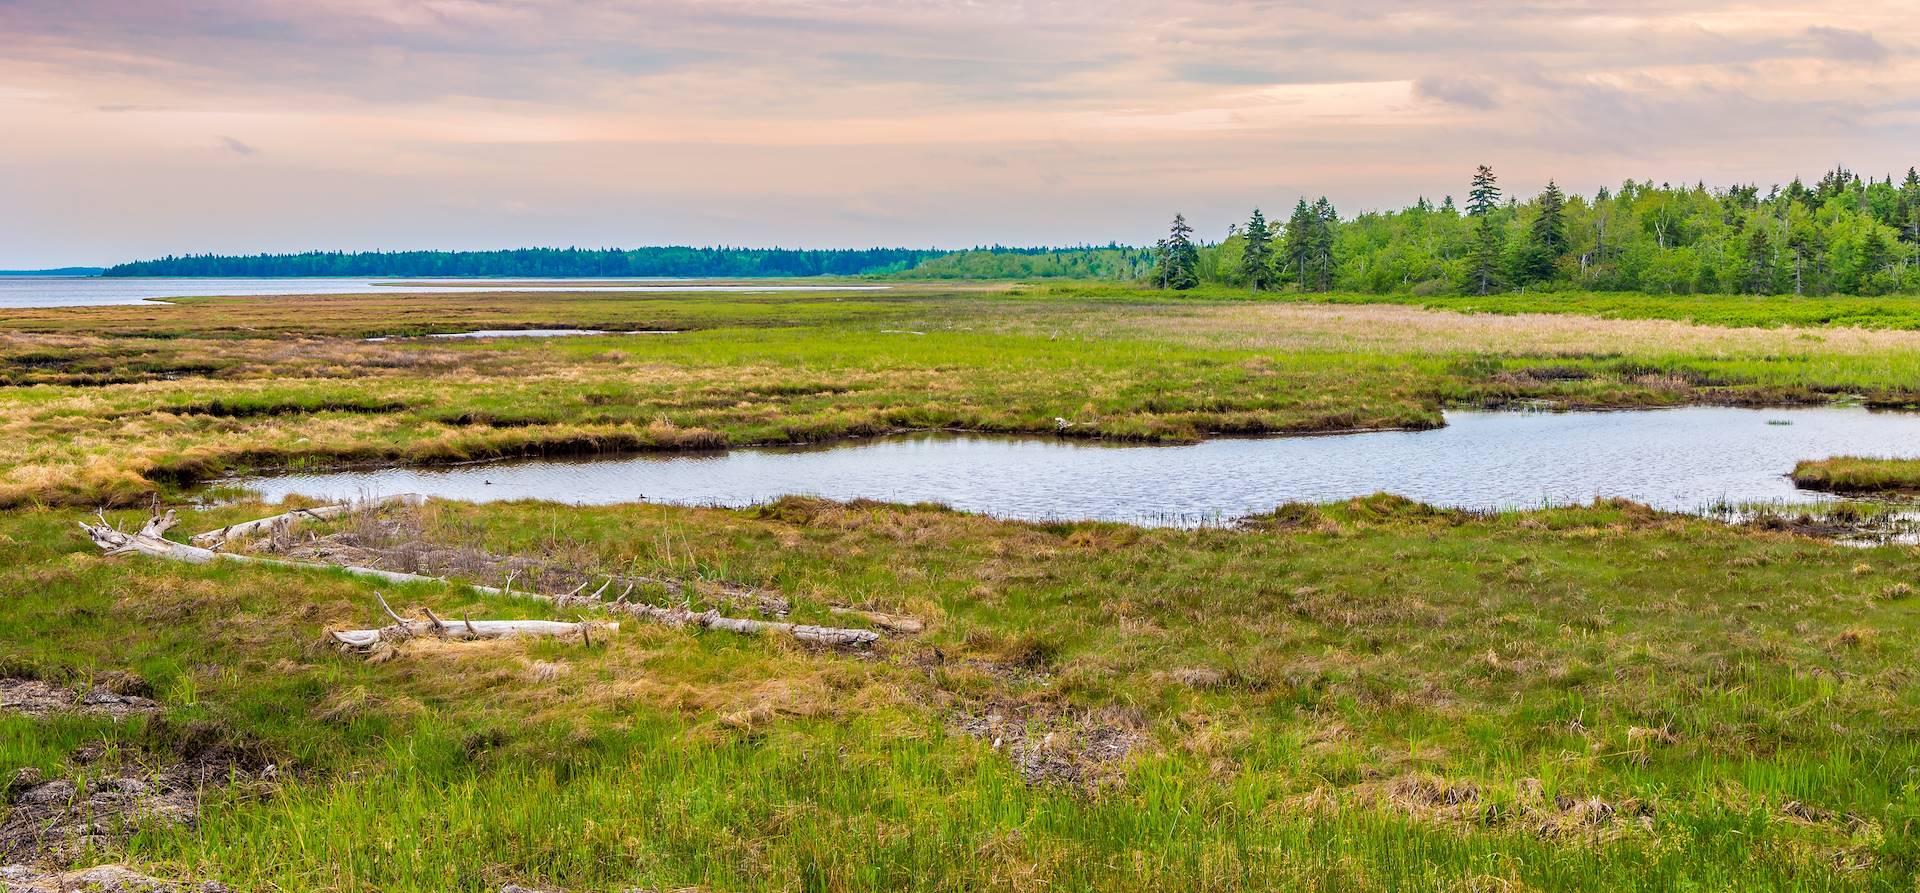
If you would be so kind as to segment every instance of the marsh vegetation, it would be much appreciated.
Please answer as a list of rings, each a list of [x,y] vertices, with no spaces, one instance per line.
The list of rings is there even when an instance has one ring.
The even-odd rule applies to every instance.
[[[482,891],[511,883],[566,889],[1196,889],[1909,890],[1920,867],[1920,689],[1912,684],[1920,553],[1908,545],[1844,546],[1815,530],[1675,515],[1620,501],[1528,511],[1464,513],[1385,495],[1273,507],[1228,530],[1004,521],[938,507],[788,498],[742,509],[432,501],[326,518],[230,548],[262,557],[366,565],[451,579],[397,584],[333,569],[104,555],[73,526],[97,505],[126,530],[139,527],[155,497],[178,508],[182,531],[212,530],[294,508],[196,484],[231,471],[772,443],[938,428],[1077,436],[1179,443],[1218,434],[1437,425],[1454,406],[1592,407],[1920,402],[1911,298],[1872,298],[1877,330],[1817,322],[1741,328],[1742,305],[1711,297],[1613,305],[1590,295],[1543,313],[1524,296],[1460,311],[1357,298],[1181,299],[1113,286],[949,288],[918,284],[890,291],[771,295],[412,295],[188,300],[173,306],[0,313],[0,545],[0,691],[33,693],[31,711],[0,699],[0,772],[17,779],[9,809],[52,780],[128,802],[66,852],[8,837],[15,857],[125,863],[162,877],[217,879],[236,889]],[[513,573],[548,592],[613,578],[648,606],[875,631],[863,651],[651,622],[584,640],[412,638],[370,655],[342,654],[325,636],[381,618],[376,592],[407,618],[599,621],[605,608],[494,592]],[[681,331],[673,336],[361,341],[367,337],[525,327]]]

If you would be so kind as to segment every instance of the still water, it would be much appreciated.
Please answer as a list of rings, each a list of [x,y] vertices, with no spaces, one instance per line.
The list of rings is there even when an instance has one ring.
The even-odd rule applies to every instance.
[[[677,454],[487,463],[436,469],[391,469],[266,477],[239,481],[274,500],[291,493],[340,498],[409,492],[465,500],[541,499],[586,505],[641,500],[698,505],[744,506],[791,494],[945,504],[968,511],[1028,520],[1093,519],[1152,524],[1196,524],[1226,521],[1292,501],[1328,501],[1386,491],[1435,505],[1476,509],[1527,508],[1620,496],[1670,510],[1702,511],[1721,501],[1807,502],[1824,497],[1796,489],[1785,476],[1796,461],[1840,454],[1920,457],[1920,414],[1877,413],[1851,408],[1753,409],[1700,407],[1665,410],[1593,413],[1454,412],[1440,430],[1299,437],[1217,439],[1181,446],[1113,445],[1045,438],[920,434],[809,448],[758,448],[697,455]]]
[[[206,278],[0,277],[0,308],[47,308],[136,304],[153,299],[200,296],[261,296],[306,294],[425,293],[457,293],[491,291],[650,292],[733,292],[744,293],[881,290],[888,286],[862,285],[791,285],[730,282],[718,285],[697,280],[670,280],[516,279],[490,283],[484,280],[419,280],[348,278]]]

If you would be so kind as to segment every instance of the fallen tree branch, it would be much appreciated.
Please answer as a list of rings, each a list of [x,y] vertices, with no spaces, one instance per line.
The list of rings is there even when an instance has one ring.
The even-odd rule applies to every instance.
[[[873,611],[837,606],[828,606],[829,612],[837,615],[858,617],[888,631],[906,634],[918,634],[924,630],[924,623],[915,618]]]
[[[169,510],[164,517],[156,516],[138,532],[130,534],[113,527],[102,518],[100,525],[80,524],[96,545],[110,556],[134,553],[198,564],[220,560],[313,570],[337,570],[353,575],[370,577],[396,583],[437,583],[466,586],[488,594],[506,594],[503,589],[477,584],[456,584],[444,578],[349,565],[319,564],[223,552],[167,540],[161,535],[177,523],[173,511]]]
[[[676,627],[692,626],[748,634],[781,633],[810,644],[836,648],[866,648],[882,638],[876,631],[756,620],[721,616],[717,611],[697,612],[684,608],[666,608],[635,602],[610,603],[577,595],[586,584],[565,595],[548,595],[530,591],[511,592],[500,588],[422,575],[357,566],[309,563],[221,552],[164,539],[164,533],[178,523],[172,510],[153,516],[138,532],[130,534],[118,530],[101,517],[99,525],[80,524],[94,543],[109,555],[136,553],[197,564],[223,560],[308,570],[332,570],[399,583],[435,583],[452,586],[464,586],[483,593],[535,598],[560,606],[584,604]],[[427,624],[438,631],[451,627],[443,621],[406,621],[389,611],[399,628],[411,630],[415,624]],[[586,636],[591,635],[577,624],[561,624]],[[476,628],[487,621],[473,621]],[[367,630],[346,631],[357,635]]]
[[[724,630],[745,634],[780,633],[810,644],[836,648],[865,648],[881,639],[880,633],[870,630],[818,626],[726,617],[715,611],[697,612],[684,608],[666,608],[640,603],[622,603],[606,607],[675,627],[688,626]]]
[[[104,516],[100,516],[100,524],[94,526],[80,521],[80,526],[90,537],[95,544],[109,555],[139,553],[195,563],[207,563],[220,556],[210,550],[176,543],[165,539],[164,534],[178,523],[175,511],[169,510],[164,515],[153,515],[138,532],[130,533],[121,531],[107,522]]]
[[[465,620],[456,625],[442,620],[426,608],[427,620],[408,620],[395,613],[382,597],[376,592],[381,608],[396,622],[381,628],[330,631],[329,635],[342,647],[352,649],[369,649],[383,642],[397,642],[419,637],[431,637],[455,641],[473,641],[514,637],[555,637],[580,636],[584,644],[591,644],[591,630],[596,628],[615,633],[619,627],[618,623],[576,622],[537,620]]]
[[[277,527],[289,527],[303,520],[326,520],[344,515],[356,509],[365,509],[387,504],[420,505],[425,498],[417,494],[400,494],[376,499],[299,509],[268,517],[240,523],[193,535],[189,541],[195,545],[210,548],[229,541],[271,531]]]

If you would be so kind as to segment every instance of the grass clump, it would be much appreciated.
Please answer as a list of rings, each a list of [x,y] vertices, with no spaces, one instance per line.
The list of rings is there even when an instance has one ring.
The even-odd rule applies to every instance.
[[[1843,493],[1861,493],[1920,492],[1920,460],[1842,456],[1797,463],[1791,477],[1799,487]]]

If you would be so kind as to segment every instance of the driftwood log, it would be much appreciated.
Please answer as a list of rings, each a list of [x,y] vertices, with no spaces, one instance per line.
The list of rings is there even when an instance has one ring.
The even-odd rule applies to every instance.
[[[138,532],[126,533],[110,525],[102,515],[98,525],[79,523],[95,544],[108,555],[140,554],[197,564],[231,561],[308,570],[331,570],[398,583],[432,583],[467,587],[483,593],[535,598],[561,606],[584,604],[671,626],[723,630],[745,634],[783,634],[808,644],[837,648],[866,648],[882,638],[873,630],[817,626],[721,616],[717,611],[698,612],[685,608],[664,607],[625,601],[603,602],[596,596],[579,597],[584,587],[560,596],[454,581],[443,578],[356,566],[308,563],[222,552],[168,540],[163,535],[177,524],[175,512],[170,511],[152,516]],[[580,624],[561,624],[571,630],[580,631]],[[406,629],[414,622],[395,619]]]
[[[642,603],[614,603],[607,607],[674,627],[693,626],[706,629],[725,630],[745,634],[783,634],[809,644],[837,648],[866,648],[881,639],[880,633],[870,630],[819,626],[721,616],[717,611],[696,612],[686,608],[659,607]]]
[[[473,641],[514,637],[580,637],[583,643],[591,644],[593,631],[617,632],[618,623],[569,622],[542,620],[444,620],[425,609],[426,619],[410,620],[396,614],[382,596],[376,595],[381,607],[394,622],[390,625],[378,628],[333,631],[328,633],[337,644],[349,649],[369,649],[383,642],[396,642],[419,637],[429,637],[458,641]]]
[[[220,560],[312,570],[332,570],[399,583],[452,583],[444,578],[349,565],[319,564],[224,552],[165,539],[164,534],[178,523],[174,512],[170,509],[165,515],[152,517],[137,533],[127,533],[114,528],[102,518],[100,525],[80,524],[96,545],[111,556],[134,553],[199,564]],[[477,584],[465,584],[476,590],[491,594],[508,594],[505,589]]]
[[[229,541],[271,532],[278,528],[289,528],[303,521],[329,519],[345,515],[353,511],[389,504],[421,505],[425,498],[417,494],[401,494],[358,502],[353,502],[298,509],[269,517],[245,522],[193,535],[189,541],[196,546],[212,548]]]
[[[831,606],[827,609],[835,615],[858,617],[888,631],[905,634],[918,634],[924,630],[924,624],[915,618],[860,609],[837,606]]]

